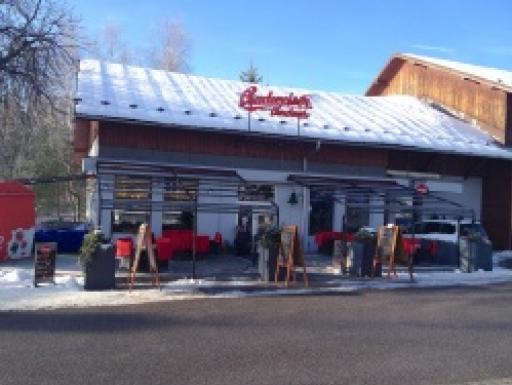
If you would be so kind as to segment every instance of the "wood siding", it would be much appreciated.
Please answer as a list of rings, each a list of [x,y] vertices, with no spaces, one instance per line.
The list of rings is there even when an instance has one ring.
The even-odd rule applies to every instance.
[[[97,121],[92,121],[81,119],[77,119],[75,122],[74,136],[73,140],[74,154],[74,159],[76,163],[80,163],[82,159],[87,155],[91,147],[91,146],[98,134],[98,129],[99,125]]]
[[[232,156],[250,158],[257,158],[288,161],[297,161],[307,157],[309,161],[364,166],[372,166],[385,168],[387,164],[387,151],[383,149],[367,149],[329,144],[322,144],[319,151],[315,150],[316,142],[305,142],[291,139],[258,137],[239,134],[201,131],[194,131],[187,129],[102,122],[100,129],[100,145],[145,149],[160,151]]]
[[[492,241],[495,249],[510,249],[512,245],[511,239],[512,233],[511,215],[512,213],[512,170],[510,162],[500,161],[495,160],[488,163],[483,181],[482,192],[482,222]]]
[[[484,129],[503,143],[512,144],[511,123],[507,119],[507,92],[486,82],[449,70],[444,69],[425,63],[399,57],[394,57],[382,72],[366,94],[370,96],[403,94],[431,100],[444,106],[463,113],[466,119],[476,119]]]

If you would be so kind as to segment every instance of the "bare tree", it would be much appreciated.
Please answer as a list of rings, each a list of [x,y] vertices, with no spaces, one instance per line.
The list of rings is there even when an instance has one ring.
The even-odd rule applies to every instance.
[[[73,166],[71,160],[71,150],[73,98],[76,69],[76,60],[79,42],[78,35],[78,24],[67,7],[55,0],[0,0],[0,178],[11,179],[15,178],[67,174]],[[42,201],[56,199],[55,187],[41,189],[36,186],[38,207]]]
[[[76,46],[74,39],[74,33],[76,29],[76,21],[72,19],[68,10],[50,0],[5,0],[0,8],[0,97],[4,97],[14,89],[23,100],[42,97],[53,105],[54,97],[58,92],[58,79],[65,75],[73,63],[72,51]]]
[[[160,24],[156,36],[155,42],[149,50],[149,65],[155,68],[162,69],[168,71],[183,72],[187,72],[191,70],[190,62],[191,40],[189,35],[185,28],[181,19],[167,20]]]
[[[104,26],[101,33],[93,44],[92,50],[97,57],[103,60],[113,62],[125,64],[132,64],[132,55],[129,48],[122,38],[122,31],[118,24],[114,23],[109,23]]]

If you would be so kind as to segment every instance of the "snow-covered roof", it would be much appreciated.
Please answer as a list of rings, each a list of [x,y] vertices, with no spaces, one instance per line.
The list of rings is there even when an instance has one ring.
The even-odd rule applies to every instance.
[[[247,88],[247,83],[102,62],[91,60],[82,60],[78,77],[76,114],[83,117],[130,120],[187,127],[225,130],[248,131],[248,113],[238,106],[241,92]],[[259,86],[259,94],[265,94],[271,89],[275,95],[287,95],[292,92],[296,95],[308,94],[311,98],[313,106],[309,119],[300,121],[300,137],[358,144],[412,148],[416,149],[512,159],[512,152],[500,146],[489,135],[465,122],[432,108],[414,97],[405,96],[367,97],[283,87]],[[268,112],[253,112],[251,118],[251,132],[271,135],[298,136],[297,120],[293,118],[271,117]]]
[[[430,63],[472,76],[474,76],[512,89],[512,71],[481,66],[464,63],[443,59],[435,58],[407,53],[401,55],[404,56],[421,61]]]

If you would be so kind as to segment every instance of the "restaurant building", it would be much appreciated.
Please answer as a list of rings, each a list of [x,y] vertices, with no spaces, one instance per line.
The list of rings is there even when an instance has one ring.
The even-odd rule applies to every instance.
[[[511,168],[512,152],[479,125],[434,102],[409,95],[359,96],[239,82],[89,60],[80,62],[76,99],[75,154],[87,173],[97,177],[88,179],[87,217],[110,237],[134,232],[138,223],[149,222],[157,236],[163,229],[195,226],[199,234],[220,234],[225,241],[233,242],[241,227],[253,235],[266,223],[298,225],[306,251],[315,250],[314,234],[320,231],[354,231],[363,226],[374,227],[396,221],[409,222],[420,217],[463,217],[482,221],[496,248],[509,248],[511,239]]]

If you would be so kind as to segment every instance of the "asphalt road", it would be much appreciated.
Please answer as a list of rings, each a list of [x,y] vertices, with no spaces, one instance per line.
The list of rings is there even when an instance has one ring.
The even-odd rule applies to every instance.
[[[51,311],[0,313],[0,384],[52,384],[241,384],[351,384],[459,384],[471,381],[496,384],[512,383],[501,379],[512,376],[512,284],[485,288],[387,291],[374,291],[351,295],[197,300],[108,308],[93,308]]]

